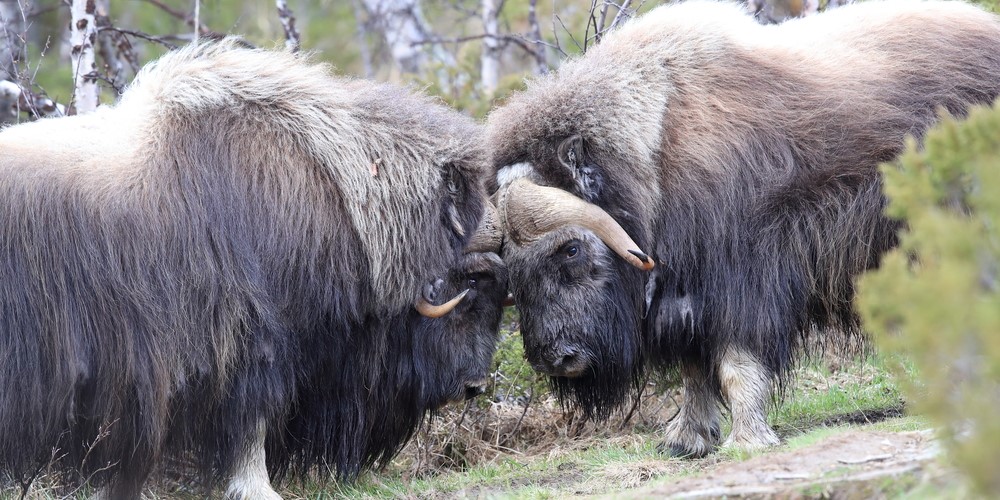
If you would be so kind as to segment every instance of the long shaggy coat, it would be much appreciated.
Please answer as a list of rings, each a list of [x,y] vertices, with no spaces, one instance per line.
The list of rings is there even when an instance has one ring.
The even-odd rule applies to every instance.
[[[18,479],[30,477],[50,462],[96,483],[132,481],[116,490],[136,495],[142,480],[163,457],[193,450],[206,474],[227,474],[262,421],[269,425],[268,444],[276,463],[323,461],[345,476],[397,450],[425,411],[444,402],[423,377],[451,367],[416,366],[429,360],[414,357],[414,333],[422,320],[411,308],[425,284],[451,270],[483,211],[480,135],[474,123],[430,100],[389,85],[333,78],[325,67],[286,53],[246,49],[227,39],[220,43],[183,48],[145,68],[117,105],[90,115],[39,121],[0,132],[0,370],[0,469]]]
[[[765,369],[764,381],[787,374],[804,335],[815,328],[854,331],[859,324],[852,307],[855,275],[878,264],[879,256],[894,244],[898,224],[886,218],[877,165],[898,155],[906,137],[920,138],[942,111],[961,116],[969,105],[991,102],[1000,92],[1000,20],[963,2],[892,1],[862,3],[774,26],[761,26],[734,4],[690,1],[657,9],[608,35],[585,56],[564,64],[557,73],[529,82],[528,89],[489,115],[488,139],[499,190],[518,176],[565,190],[600,206],[615,218],[658,265],[649,278],[611,254],[601,302],[577,304],[578,289],[538,274],[541,264],[564,241],[555,233],[531,247],[506,243],[504,257],[511,269],[511,287],[526,319],[524,333],[527,351],[575,337],[591,351],[614,354],[602,357],[593,370],[627,364],[637,376],[644,360],[656,367],[687,366],[686,374],[707,379],[714,393],[720,392],[720,364],[729,349]],[[587,376],[556,381],[599,415],[622,401],[632,377],[600,381]],[[571,172],[556,158],[562,140],[581,136],[586,158]],[[606,329],[640,313],[641,331]],[[706,440],[717,439],[717,427],[703,431]],[[602,304],[622,302],[629,304],[609,311]]]

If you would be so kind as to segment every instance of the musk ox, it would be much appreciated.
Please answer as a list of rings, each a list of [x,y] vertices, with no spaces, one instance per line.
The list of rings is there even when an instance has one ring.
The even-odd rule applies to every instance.
[[[856,274],[877,265],[881,254],[894,245],[898,223],[886,218],[877,165],[896,157],[908,136],[920,137],[943,110],[960,116],[970,104],[989,103],[1000,93],[1000,19],[960,2],[903,1],[867,2],[775,26],[761,26],[734,4],[692,1],[658,8],[609,35],[584,56],[563,65],[558,72],[529,83],[528,89],[491,113],[487,133],[502,225],[508,236],[501,253],[509,271],[511,291],[522,316],[522,331],[527,357],[536,369],[550,375],[561,395],[578,401],[592,416],[603,417],[629,396],[644,368],[681,370],[686,402],[666,430],[664,446],[676,454],[702,456],[720,443],[719,402],[729,409],[734,425],[724,445],[759,448],[779,442],[766,420],[766,406],[785,379],[810,330],[847,332],[838,341],[858,340],[858,319],[851,306]]]
[[[292,54],[251,49],[231,39],[172,52],[144,69],[116,106],[88,115],[40,121],[0,131],[0,387],[0,474],[23,484],[44,469],[63,473],[67,481],[97,485],[108,498],[139,498],[145,480],[170,458],[192,459],[207,486],[228,480],[229,497],[276,498],[267,474],[301,473],[320,463],[345,478],[392,455],[405,442],[426,412],[477,391],[489,367],[507,283],[494,238],[476,231],[486,203],[481,180],[486,168],[480,132],[474,122],[438,104],[390,85],[340,79]]]

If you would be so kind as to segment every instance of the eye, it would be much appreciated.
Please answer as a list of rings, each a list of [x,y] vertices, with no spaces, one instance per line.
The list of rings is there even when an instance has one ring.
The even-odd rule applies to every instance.
[[[479,284],[486,284],[491,279],[495,279],[492,273],[484,272],[478,272],[467,275],[466,282],[468,288],[473,289],[477,289]]]
[[[561,245],[552,255],[553,258],[567,260],[572,259],[578,255],[583,250],[581,242],[576,239],[572,239]]]

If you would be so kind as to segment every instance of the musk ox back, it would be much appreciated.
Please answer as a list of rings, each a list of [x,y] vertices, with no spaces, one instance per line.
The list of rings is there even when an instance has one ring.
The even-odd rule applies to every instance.
[[[503,279],[502,264],[482,265],[492,248],[468,247],[484,209],[481,139],[476,124],[438,104],[390,85],[333,78],[326,69],[290,54],[249,49],[229,40],[184,48],[145,68],[117,105],[89,115],[29,123],[0,131],[0,342],[0,470],[15,480],[31,478],[50,463],[71,481],[105,485],[110,498],[137,498],[147,476],[167,457],[195,456],[206,479],[230,477],[230,496],[271,495],[263,450],[273,470],[321,461],[345,477],[393,453],[411,433],[424,413],[471,391],[489,366],[503,291],[470,296],[465,308],[439,319],[420,317],[412,305],[437,317],[447,311],[429,304],[424,293],[437,280],[487,271]]]
[[[852,306],[854,275],[878,264],[880,255],[894,244],[898,223],[885,218],[877,164],[896,157],[908,136],[920,137],[942,110],[961,116],[969,105],[991,102],[1000,92],[1000,19],[960,2],[913,1],[866,2],[776,26],[761,26],[734,5],[694,0],[657,9],[608,36],[584,56],[535,81],[489,116],[488,134],[501,220],[509,237],[503,248],[529,361],[592,414],[603,417],[626,398],[644,368],[681,367],[687,402],[666,432],[665,444],[680,454],[703,455],[719,444],[719,401],[732,410],[733,430],[725,444],[754,447],[777,443],[764,411],[775,383],[783,381],[808,331],[824,328],[853,335],[859,326]]]

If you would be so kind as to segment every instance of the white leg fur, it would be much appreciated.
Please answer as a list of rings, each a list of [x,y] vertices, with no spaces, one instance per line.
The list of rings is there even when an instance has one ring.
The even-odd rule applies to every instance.
[[[719,412],[716,394],[709,382],[702,368],[694,364],[684,363],[681,369],[684,387],[684,403],[680,410],[670,422],[667,427],[663,444],[664,450],[675,456],[702,457],[714,451],[720,439],[719,420]]]
[[[732,447],[751,450],[765,448],[779,444],[779,439],[773,430],[767,423],[767,406],[771,398],[773,382],[766,369],[752,356],[739,349],[730,347],[725,352],[718,366],[718,372],[721,391],[730,409],[732,416],[732,430],[722,447]]]
[[[264,446],[266,434],[266,425],[263,420],[258,423],[257,433],[248,444],[244,457],[240,460],[232,473],[227,488],[225,496],[227,500],[281,500],[281,496],[271,488],[265,460],[265,450]]]

